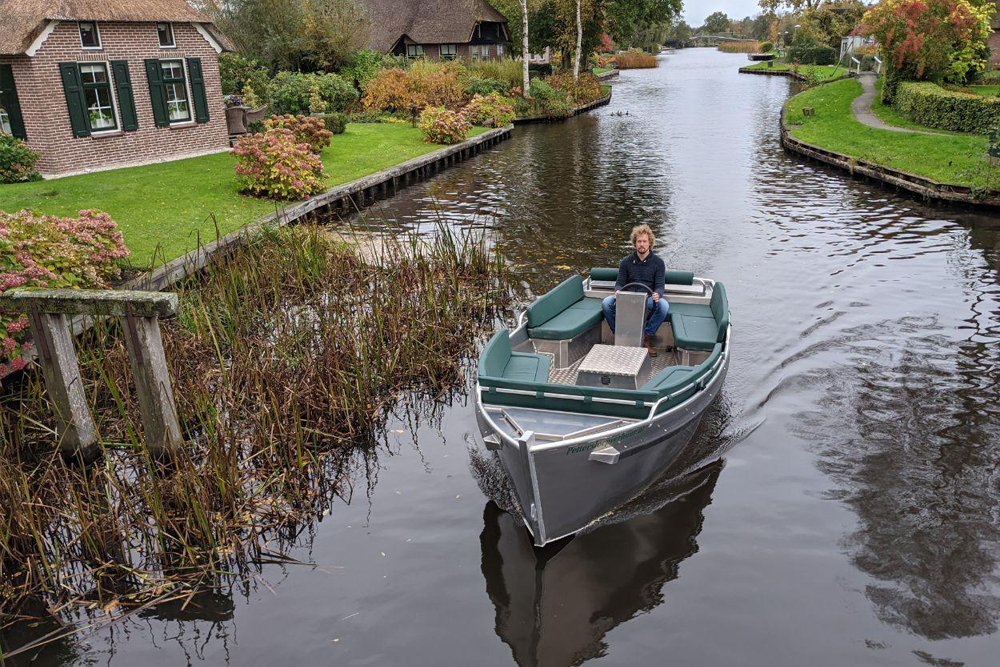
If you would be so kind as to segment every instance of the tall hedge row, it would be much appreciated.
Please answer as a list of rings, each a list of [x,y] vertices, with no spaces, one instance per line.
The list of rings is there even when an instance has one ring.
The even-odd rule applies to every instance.
[[[894,106],[904,116],[914,122],[930,127],[952,131],[967,132],[984,134],[988,133],[1000,123],[1000,98],[982,96],[944,89],[939,85],[929,82],[900,82],[894,98]]]
[[[835,63],[837,58],[837,51],[831,47],[822,45],[814,45],[810,46],[794,46],[788,49],[787,58],[787,62],[797,62],[801,64],[814,65],[831,65]]]

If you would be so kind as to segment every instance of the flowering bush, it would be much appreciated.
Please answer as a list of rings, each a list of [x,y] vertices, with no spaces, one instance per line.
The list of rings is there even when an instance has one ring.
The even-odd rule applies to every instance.
[[[294,136],[297,143],[307,144],[312,152],[317,154],[321,153],[323,148],[329,145],[333,134],[325,126],[324,119],[319,117],[284,115],[280,116],[273,116],[264,122],[265,130],[280,128],[289,129]]]
[[[128,256],[129,252],[115,222],[105,212],[81,210],[77,219],[38,215],[26,210],[11,214],[0,211],[0,292],[19,287],[78,288],[107,287],[109,282],[121,276],[117,260]],[[0,377],[24,367],[22,353],[31,346],[24,342],[29,321],[25,315],[0,311]]]
[[[23,181],[38,180],[40,177],[34,169],[34,166],[40,157],[38,153],[29,148],[23,141],[5,133],[0,132],[0,183],[13,183]]]
[[[929,80],[940,81],[943,77],[954,82],[962,82],[983,69],[989,54],[986,40],[990,33],[989,20],[993,11],[993,4],[976,7],[967,0],[885,0],[864,14],[862,32],[866,35],[874,36],[880,46],[886,65],[886,80],[883,86],[883,101],[892,101],[899,80]]]
[[[425,141],[432,143],[445,144],[454,144],[465,140],[472,126],[462,113],[449,110],[443,107],[429,107],[422,112],[418,126],[425,136]]]
[[[496,127],[502,127],[511,123],[515,117],[515,110],[512,102],[494,91],[485,96],[476,95],[465,108],[463,112],[466,118],[474,125],[486,125],[491,123]]]
[[[323,165],[320,157],[311,151],[308,144],[298,142],[291,130],[284,128],[273,128],[261,134],[245,134],[237,143],[233,151],[236,160],[235,169],[240,190],[246,193],[281,200],[296,200],[323,191]]]

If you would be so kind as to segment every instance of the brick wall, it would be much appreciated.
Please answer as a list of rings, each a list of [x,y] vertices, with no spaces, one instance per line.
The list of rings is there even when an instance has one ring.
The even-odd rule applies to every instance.
[[[29,145],[41,154],[37,169],[47,176],[154,162],[228,149],[228,139],[216,51],[191,24],[177,23],[173,25],[176,48],[160,48],[155,23],[98,23],[102,47],[98,50],[82,49],[76,22],[66,21],[55,28],[34,56],[0,56],[0,62],[11,63]],[[98,61],[107,63],[111,82],[110,65],[111,60],[128,60],[139,130],[74,138],[59,70],[58,63]],[[163,128],[155,127],[144,61],[148,58],[201,58],[210,120],[203,124],[189,123]],[[112,93],[119,111],[117,92],[112,84]],[[194,118],[193,100],[188,99]]]
[[[988,43],[990,50],[990,63],[995,67],[1000,67],[1000,29],[995,29],[988,38]]]

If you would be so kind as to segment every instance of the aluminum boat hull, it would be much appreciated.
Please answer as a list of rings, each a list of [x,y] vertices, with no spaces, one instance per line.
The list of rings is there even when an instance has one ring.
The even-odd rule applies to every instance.
[[[590,436],[551,442],[529,441],[514,436],[499,424],[492,406],[483,404],[481,391],[477,385],[476,416],[481,434],[500,459],[521,509],[522,518],[538,547],[579,532],[595,521],[638,495],[659,477],[690,442],[705,412],[718,395],[728,370],[729,356],[727,348],[721,367],[708,384],[684,402],[648,420],[638,421]],[[591,453],[612,447],[619,453],[613,463],[603,462]],[[553,418],[566,414],[552,411]]]

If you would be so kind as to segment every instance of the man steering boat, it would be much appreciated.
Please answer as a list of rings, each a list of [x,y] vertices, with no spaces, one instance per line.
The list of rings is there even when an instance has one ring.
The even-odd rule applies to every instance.
[[[620,291],[640,292],[645,291],[649,296],[646,302],[646,322],[644,328],[643,344],[648,351],[650,357],[656,357],[657,353],[653,343],[653,338],[660,325],[667,319],[669,303],[664,299],[665,265],[661,258],[651,252],[656,238],[649,226],[642,223],[631,230],[631,241],[634,248],[633,252],[621,260],[615,288],[616,294]],[[613,333],[615,328],[616,295],[605,297],[602,303],[603,314]]]

